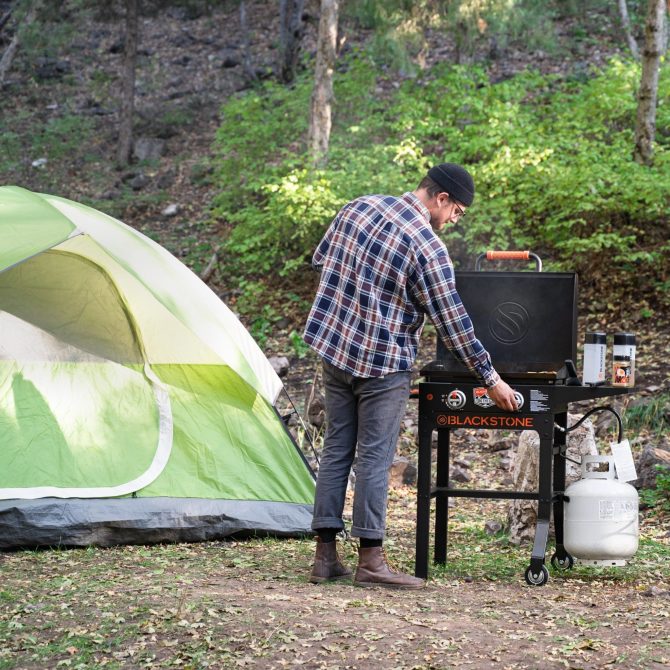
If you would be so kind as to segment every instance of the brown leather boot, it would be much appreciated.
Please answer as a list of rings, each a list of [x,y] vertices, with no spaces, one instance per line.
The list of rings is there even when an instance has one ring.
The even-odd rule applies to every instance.
[[[425,586],[425,580],[392,570],[388,565],[382,547],[374,547],[364,548],[360,547],[359,552],[359,561],[354,580],[354,585],[364,587],[378,586],[399,589],[419,589]]]
[[[347,568],[341,562],[338,555],[335,541],[329,542],[323,542],[317,537],[316,539],[317,543],[313,569],[309,581],[312,583],[320,583],[348,578],[352,576],[352,571]]]

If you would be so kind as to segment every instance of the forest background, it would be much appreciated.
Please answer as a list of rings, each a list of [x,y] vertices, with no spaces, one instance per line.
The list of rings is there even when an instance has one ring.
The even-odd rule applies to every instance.
[[[626,415],[640,451],[644,444],[670,450],[670,71],[667,65],[667,8],[662,0],[303,0],[0,0],[0,182],[68,197],[112,214],[163,244],[203,278],[242,319],[268,355],[286,355],[292,365],[285,383],[298,400],[309,397],[317,363],[299,337],[316,283],[309,257],[331,219],[347,200],[365,193],[399,193],[414,188],[429,166],[446,160],[466,164],[476,178],[477,200],[460,224],[443,237],[458,268],[471,269],[476,255],[489,248],[534,250],[549,270],[577,270],[580,283],[580,330],[636,331],[639,344],[638,391]],[[61,662],[133,664],[139,656],[114,657],[134,633],[117,623],[128,636],[101,656],[95,642],[66,644],[79,634],[49,640],[38,634],[32,657]],[[307,564],[308,547],[273,549],[259,544],[232,551],[231,565],[255,573],[247,589],[260,588],[270,560],[289,573],[296,555]],[[289,657],[275,643],[293,645],[287,624],[270,637],[251,627],[258,650],[249,652],[250,638],[227,646],[230,664],[251,664],[271,647],[275,663]],[[94,551],[88,556],[35,558],[26,573],[52,570],[60,592],[68,568],[92,576],[112,556]],[[597,643],[581,634],[556,646],[556,668],[577,656],[585,668],[615,643],[604,634]],[[669,540],[654,534],[644,559],[651,568],[632,573],[636,589],[663,589],[668,577],[659,566]],[[666,527],[670,478],[663,470],[645,497],[650,527]],[[188,658],[161,648],[142,651],[166,664],[220,653],[193,639],[194,650]],[[178,628],[186,604],[156,615],[151,625]],[[506,578],[519,557],[510,549],[509,562],[481,567],[481,573]],[[639,95],[650,60],[658,65],[652,98]],[[213,548],[185,549],[205,575]],[[374,599],[358,606],[386,616],[388,632],[395,626],[386,606]],[[0,658],[0,667],[47,667],[20,665],[27,648]],[[174,566],[184,557],[164,550],[144,558]],[[463,521],[465,547],[482,546],[482,529],[471,531]],[[0,637],[11,639],[15,616],[0,617]],[[433,667],[420,655],[401,658],[404,667]],[[397,504],[411,526],[411,493]],[[434,331],[427,327],[423,357],[432,357]],[[640,667],[655,667],[651,650],[635,657]],[[450,576],[471,577],[474,569],[457,563]],[[301,614],[284,603],[280,619]],[[408,560],[407,544],[397,539],[401,560]],[[523,657],[510,652],[506,661],[523,665]],[[207,601],[198,599],[193,611],[207,611]],[[3,591],[9,608],[15,601],[10,589]],[[476,602],[476,593],[465,590],[460,597]],[[452,654],[466,653],[454,640]],[[260,617],[258,602],[247,611]]]

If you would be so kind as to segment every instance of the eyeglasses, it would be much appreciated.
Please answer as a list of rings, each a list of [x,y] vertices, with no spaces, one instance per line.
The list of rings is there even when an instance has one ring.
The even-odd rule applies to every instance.
[[[460,219],[465,213],[465,207],[459,204],[456,200],[452,200],[453,203],[455,207],[455,215],[456,219]]]

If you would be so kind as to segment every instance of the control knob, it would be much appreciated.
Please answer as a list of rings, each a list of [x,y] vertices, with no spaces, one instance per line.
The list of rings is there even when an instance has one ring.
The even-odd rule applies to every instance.
[[[466,396],[464,392],[458,389],[453,389],[447,396],[446,403],[449,408],[453,410],[457,410],[461,409],[465,406],[466,402]]]
[[[517,405],[517,409],[519,409],[519,410],[523,407],[524,403],[525,402],[524,397],[520,392],[516,391],[514,391],[514,395],[516,400]]]

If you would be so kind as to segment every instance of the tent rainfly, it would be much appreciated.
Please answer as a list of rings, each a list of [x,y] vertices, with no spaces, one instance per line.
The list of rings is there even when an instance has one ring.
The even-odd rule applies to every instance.
[[[217,539],[234,533],[268,533],[288,536],[309,533],[314,487],[314,477],[274,408],[282,383],[255,342],[234,315],[202,281],[158,244],[113,218],[75,202],[14,187],[0,187],[0,548],[100,545]]]

